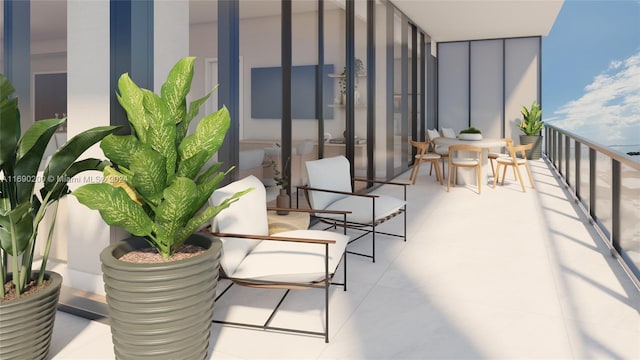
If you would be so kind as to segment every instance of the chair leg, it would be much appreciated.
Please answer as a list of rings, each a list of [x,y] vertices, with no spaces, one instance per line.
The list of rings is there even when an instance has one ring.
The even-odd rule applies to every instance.
[[[410,178],[409,180],[413,183],[411,184],[415,184],[415,180],[414,175],[416,171],[416,165],[418,165],[414,163],[414,166],[413,164],[412,169],[410,174]]]
[[[493,188],[495,188],[497,184],[499,176],[498,177],[500,170],[500,166],[501,166],[499,162],[497,164],[495,173],[493,181]]]
[[[515,171],[517,175],[517,179],[521,186],[522,191],[525,192],[527,192],[526,191],[522,177],[519,170],[519,167],[516,163],[514,166]]]
[[[497,176],[496,175],[496,172],[494,168],[493,158],[489,158],[489,161],[491,166],[493,177]]]
[[[503,172],[501,185],[505,186],[504,185],[504,184],[506,176],[507,168],[509,166],[505,165],[504,168]]]
[[[415,184],[417,177],[419,174],[420,168],[422,161],[423,160],[419,160],[417,163],[417,169],[415,165],[414,164],[415,172],[413,176],[413,180],[412,184]]]
[[[532,189],[535,189],[535,187],[532,175],[529,168],[528,163],[525,163],[525,167],[528,175],[529,177],[530,182]]]
[[[449,192],[450,191],[451,169],[450,167],[448,174],[447,175],[447,192]]]
[[[437,180],[441,183],[439,184],[443,185],[443,174],[441,173],[437,163],[436,162],[436,167],[435,165],[436,170],[436,174]],[[433,166],[433,161],[432,163],[432,168]]]
[[[476,168],[478,184],[478,192],[480,195],[481,191],[481,187],[482,183],[481,178],[481,168],[477,167],[479,168]]]
[[[433,166],[434,165],[432,161],[429,172],[429,176],[433,175],[432,174]],[[437,168],[437,163],[436,166]]]
[[[449,172],[453,172],[453,185],[455,188],[455,186],[457,182],[457,166],[452,166],[454,167],[450,167]]]

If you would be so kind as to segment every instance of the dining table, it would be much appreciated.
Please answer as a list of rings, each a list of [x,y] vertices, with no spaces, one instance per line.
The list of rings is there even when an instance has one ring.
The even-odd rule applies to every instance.
[[[499,138],[483,138],[479,140],[469,140],[457,138],[439,137],[432,140],[438,146],[447,146],[463,144],[476,146],[482,149],[481,161],[482,165],[481,170],[481,179],[485,179],[485,181],[488,185],[488,169],[490,165],[488,162],[488,156],[489,150],[506,146],[506,140]],[[457,184],[464,184],[477,185],[477,179],[474,169],[463,168],[459,168],[457,176]]]

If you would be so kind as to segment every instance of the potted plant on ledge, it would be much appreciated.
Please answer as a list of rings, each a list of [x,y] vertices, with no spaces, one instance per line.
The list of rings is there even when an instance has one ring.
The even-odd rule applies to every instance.
[[[114,131],[116,127],[107,126],[90,129],[75,136],[58,149],[52,156],[42,175],[38,171],[48,143],[55,132],[67,119],[50,119],[37,121],[21,136],[18,98],[11,98],[15,90],[7,78],[0,73],[0,286],[0,359],[45,359],[48,353],[62,280],[59,274],[47,270],[48,255],[52,244],[58,201],[69,192],[67,182],[82,171],[102,169],[106,164],[96,159],[75,160],[87,149]],[[38,228],[47,211],[52,212],[52,222],[47,230],[43,258],[36,256]],[[40,261],[39,271],[33,268],[35,261]]]
[[[100,254],[115,354],[118,359],[202,359],[207,355],[221,247],[220,240],[196,231],[245,192],[240,192],[217,206],[207,206],[208,199],[229,171],[220,172],[221,163],[202,169],[221,146],[230,123],[229,113],[225,107],[201,119],[194,133],[187,135],[189,124],[212,92],[187,106],[186,99],[191,85],[195,57],[182,59],[173,67],[161,89],[160,95],[138,87],[127,74],[120,76],[118,100],[125,110],[132,128],[132,135],[106,137],[100,144],[111,165],[104,168],[104,182],[85,185],[72,192],[82,204],[98,211],[107,224],[121,227],[134,236],[106,247]]]
[[[530,107],[522,106],[521,113],[523,116],[523,121],[518,126],[519,129],[524,132],[525,135],[520,135],[520,144],[525,145],[532,143],[534,144],[532,149],[526,152],[527,159],[532,160],[538,160],[541,156],[542,139],[541,132],[544,126],[544,122],[541,120],[542,110],[535,100],[534,100]]]

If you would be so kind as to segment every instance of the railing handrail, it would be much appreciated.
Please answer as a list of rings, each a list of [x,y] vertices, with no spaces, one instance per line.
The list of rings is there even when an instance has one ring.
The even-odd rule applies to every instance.
[[[630,156],[613,150],[608,147],[603,145],[561,128],[547,123],[546,122],[545,127],[552,128],[558,132],[570,137],[587,146],[616,160],[625,165],[633,168],[636,170],[640,170],[640,162],[636,161]]]

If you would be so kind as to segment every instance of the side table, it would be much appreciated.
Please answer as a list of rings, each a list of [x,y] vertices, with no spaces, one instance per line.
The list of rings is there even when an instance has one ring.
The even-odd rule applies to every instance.
[[[310,222],[310,218],[309,213],[303,212],[298,212],[290,211],[288,215],[279,215],[274,211],[268,211],[267,213],[268,217],[269,235],[276,233],[293,230],[304,230],[308,229]]]

